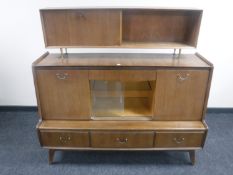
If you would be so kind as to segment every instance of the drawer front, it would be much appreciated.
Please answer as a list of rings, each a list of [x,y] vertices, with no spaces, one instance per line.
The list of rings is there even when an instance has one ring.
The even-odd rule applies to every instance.
[[[201,132],[156,132],[155,141],[155,147],[165,148],[174,147],[202,147],[202,145],[204,137],[205,132],[199,131]]]
[[[70,131],[40,131],[40,137],[42,146],[51,147],[89,147],[89,134],[88,132]]]
[[[92,147],[97,148],[148,148],[153,147],[154,133],[155,132],[111,132],[93,131],[95,132],[91,132],[91,143]]]
[[[154,70],[90,70],[89,73],[89,79],[92,80],[107,80],[124,81],[152,81],[156,80],[156,71]]]

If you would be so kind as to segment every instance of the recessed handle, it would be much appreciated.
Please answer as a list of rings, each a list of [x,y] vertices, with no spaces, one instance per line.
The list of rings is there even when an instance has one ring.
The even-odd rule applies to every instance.
[[[128,142],[128,138],[118,138],[115,140],[119,143],[124,144]]]
[[[180,144],[183,142],[184,142],[185,138],[183,137],[178,137],[180,138],[175,137],[173,140],[175,143]]]
[[[189,79],[190,78],[190,74],[188,73],[184,74],[186,75],[177,74],[177,79],[179,82],[183,82]]]
[[[56,73],[56,77],[61,80],[64,80],[68,78],[69,74],[67,73]]]
[[[86,20],[86,19],[85,15],[81,12],[80,11],[77,15],[78,18],[81,19]]]

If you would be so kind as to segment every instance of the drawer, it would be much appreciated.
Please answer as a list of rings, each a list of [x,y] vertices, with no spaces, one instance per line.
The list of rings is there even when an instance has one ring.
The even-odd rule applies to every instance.
[[[155,141],[155,147],[167,148],[170,147],[202,147],[202,145],[205,133],[204,131],[200,131],[196,132],[156,132]]]
[[[93,131],[95,132],[91,132],[91,143],[92,147],[97,148],[144,148],[153,147],[154,133],[155,132],[112,132],[114,131],[109,132],[97,131]]]
[[[89,79],[92,80],[107,80],[124,81],[152,81],[156,80],[156,71],[154,70],[90,70],[89,73]]]
[[[89,134],[88,132],[74,131],[40,131],[40,137],[42,146],[51,147],[89,147]]]

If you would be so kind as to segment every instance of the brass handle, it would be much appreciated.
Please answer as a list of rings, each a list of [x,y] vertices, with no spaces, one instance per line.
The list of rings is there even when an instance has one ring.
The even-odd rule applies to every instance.
[[[117,138],[116,141],[122,144],[129,142],[128,141],[128,139],[126,138]]]
[[[178,82],[182,82],[189,79],[190,75],[189,73],[188,73],[184,75],[178,74],[177,75],[177,79],[180,81]]]
[[[181,137],[182,138],[176,138],[176,136],[173,140],[175,143],[180,144],[183,142],[184,142],[185,138]]]
[[[61,80],[64,80],[68,78],[69,74],[67,73],[56,73],[56,77]]]
[[[61,143],[66,143],[70,141],[71,139],[71,137],[69,136],[60,136],[59,139]]]

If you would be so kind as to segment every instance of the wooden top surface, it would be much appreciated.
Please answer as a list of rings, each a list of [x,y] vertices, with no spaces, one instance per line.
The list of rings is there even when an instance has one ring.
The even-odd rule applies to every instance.
[[[109,67],[113,68],[116,67],[117,69],[127,67],[147,67],[145,68],[152,67],[186,67],[201,68],[210,67],[212,66],[202,59],[201,56],[197,54],[182,54],[178,57],[171,54],[166,54],[144,53],[81,53],[71,54],[66,55],[62,59],[60,54],[46,54],[44,55],[32,64],[36,67],[56,66],[55,67],[63,66],[88,67]]]
[[[159,130],[190,130],[205,130],[206,128],[204,124],[200,121],[81,121],[49,120],[45,120],[40,123],[38,127],[40,129],[68,129],[73,130],[86,129],[107,130]]]
[[[157,7],[149,6],[151,7],[146,6],[142,7],[144,6],[132,6],[128,7],[116,6],[112,7],[114,6],[92,6],[94,7],[86,6],[80,6],[78,7],[50,7],[39,9],[42,10],[68,10],[85,9],[124,9],[122,10],[127,9],[133,10],[134,9],[141,10],[139,9],[144,10],[144,9],[151,10],[185,10],[190,11],[188,10],[193,11],[201,11],[203,10],[198,8],[184,7],[163,7],[155,6]]]

